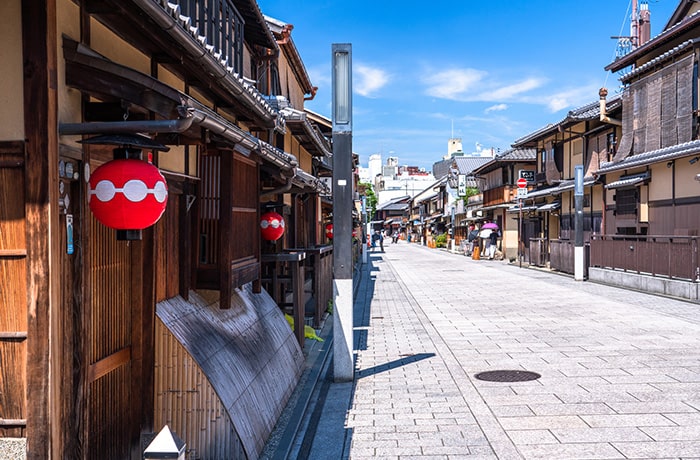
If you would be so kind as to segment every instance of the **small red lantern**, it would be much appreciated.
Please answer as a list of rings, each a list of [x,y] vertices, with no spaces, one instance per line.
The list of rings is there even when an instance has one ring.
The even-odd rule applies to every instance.
[[[332,239],[333,237],[333,224],[331,223],[325,225],[325,233],[327,238]]]
[[[274,241],[278,240],[283,234],[285,229],[285,224],[283,216],[275,212],[267,212],[262,215],[260,223],[261,233],[262,236],[265,240]]]
[[[358,234],[358,233],[357,229],[353,229],[352,232],[352,236],[353,238],[357,238]]]
[[[139,230],[149,227],[157,222],[165,211],[168,195],[167,182],[156,166],[141,160],[133,159],[116,159],[100,166],[90,175],[88,196],[89,206],[96,219],[106,226],[119,230]]]

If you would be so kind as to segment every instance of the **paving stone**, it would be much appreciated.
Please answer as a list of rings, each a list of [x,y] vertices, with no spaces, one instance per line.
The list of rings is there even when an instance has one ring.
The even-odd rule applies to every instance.
[[[403,243],[389,246],[384,254],[371,254],[371,266],[364,267],[355,307],[355,324],[361,327],[361,344],[356,351],[357,376],[352,401],[347,401],[347,426],[337,427],[340,442],[346,443],[347,458],[426,459],[586,459],[700,457],[700,374],[700,317],[696,304],[596,284],[499,262],[476,261],[437,250]],[[473,376],[480,371],[501,369],[536,371],[543,377],[531,382],[482,382]]]

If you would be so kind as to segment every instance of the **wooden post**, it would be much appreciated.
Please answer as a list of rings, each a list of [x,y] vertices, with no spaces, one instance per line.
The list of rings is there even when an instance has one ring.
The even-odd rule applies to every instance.
[[[219,238],[219,261],[218,265],[219,269],[220,285],[220,308],[227,309],[231,307],[232,281],[232,258],[231,245],[234,240],[232,233],[233,223],[233,205],[232,201],[233,187],[233,156],[227,152],[220,152],[220,183]]]
[[[56,5],[54,0],[39,0],[31,2],[21,2],[22,43],[24,78],[24,120],[26,144],[26,199],[25,203],[27,250],[27,299],[28,311],[27,376],[26,402],[27,412],[27,460],[52,458],[51,445],[52,433],[60,427],[54,427],[53,411],[57,411],[59,403],[50,399],[51,388],[57,389],[55,381],[61,377],[51,374],[51,361],[58,350],[50,347],[56,346],[49,336],[51,330],[52,308],[58,301],[58,256],[56,251],[50,252],[52,247],[57,248],[58,202],[57,65]],[[49,212],[52,205],[54,212]]]

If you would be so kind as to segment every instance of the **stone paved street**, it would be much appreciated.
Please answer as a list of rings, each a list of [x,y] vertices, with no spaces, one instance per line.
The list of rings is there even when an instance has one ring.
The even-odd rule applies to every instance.
[[[401,243],[386,245],[386,253],[371,253],[360,283],[355,306],[357,365],[355,386],[349,392],[346,384],[330,384],[325,407],[348,407],[344,417],[330,409],[319,419],[310,458],[328,458],[328,442],[343,446],[342,458],[423,459],[537,459],[700,458],[700,305],[609,287],[495,261],[477,261],[444,251]],[[528,370],[542,375],[538,380],[512,383],[479,381],[474,377],[476,373],[495,370]]]

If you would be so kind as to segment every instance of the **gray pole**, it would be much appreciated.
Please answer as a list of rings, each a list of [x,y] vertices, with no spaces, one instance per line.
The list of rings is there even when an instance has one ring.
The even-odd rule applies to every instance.
[[[519,268],[522,268],[523,249],[522,237],[523,239],[522,230],[522,222],[523,218],[522,214],[523,200],[519,198],[519,216],[518,239],[518,252]]]
[[[333,227],[334,233],[333,246],[334,298],[333,333],[334,381],[345,382],[354,380],[353,341],[353,307],[352,224],[353,192],[352,161],[352,111],[351,44],[332,44],[332,100],[333,180]]]
[[[575,186],[574,190],[575,208],[575,237],[574,258],[575,265],[574,270],[575,280],[580,281],[584,280],[584,252],[583,229],[583,165],[575,165]]]

